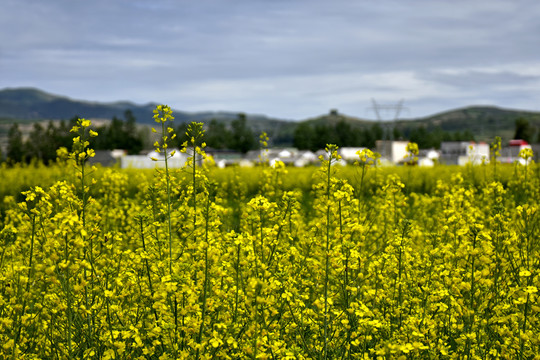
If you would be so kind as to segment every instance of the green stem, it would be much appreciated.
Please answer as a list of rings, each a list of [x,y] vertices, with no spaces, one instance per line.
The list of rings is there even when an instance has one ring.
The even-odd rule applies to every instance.
[[[72,318],[72,302],[71,295],[70,282],[69,265],[66,269],[66,285],[67,307],[67,316],[68,324],[67,328],[68,342],[68,358],[71,359],[72,357],[72,336],[71,332],[73,319]],[[64,257],[66,262],[70,261],[69,260],[68,239],[66,234],[65,239]]]
[[[201,344],[204,327],[206,318],[207,302],[208,293],[209,273],[208,249],[209,247],[209,214],[210,200],[208,197],[206,208],[206,216],[205,229],[205,248],[204,255],[205,267],[204,271],[203,294],[203,300],[201,318],[201,324],[200,326],[197,340],[198,344]],[[198,347],[196,354],[196,359],[199,360],[199,351],[200,347]]]
[[[263,240],[264,242],[263,232],[264,218],[263,214],[264,214],[263,210],[260,210],[259,213],[260,224],[259,228],[260,237],[261,257],[261,263],[263,264],[265,263],[264,250],[264,245]]]
[[[523,324],[521,329],[521,333],[525,333],[526,329],[528,315],[530,298],[530,294],[528,292],[527,294],[527,298],[524,311],[524,319]],[[524,341],[521,335],[520,337],[520,359],[524,358],[523,354],[525,343],[525,339]]]
[[[165,170],[166,182],[167,204],[167,209],[168,231],[169,253],[169,274],[172,275],[172,235],[171,212],[171,206],[170,183],[170,177],[168,163],[168,158],[167,147],[164,146],[164,154]],[[162,127],[162,134],[164,137],[166,133],[165,128],[165,123],[161,121]]]
[[[363,187],[365,172],[366,172],[365,170],[366,164],[364,163],[362,163],[362,172],[360,184],[359,199],[363,196]]]
[[[238,312],[239,288],[239,284],[240,264],[240,244],[238,244],[237,247],[237,252],[235,282],[235,303],[233,319],[233,323],[236,323],[237,319]]]
[[[327,188],[326,199],[328,203],[327,205],[326,218],[326,235],[325,258],[325,268],[324,291],[324,345],[323,358],[327,360],[328,352],[328,293],[329,271],[330,266],[329,262],[330,256],[329,257],[330,245],[330,228],[331,212],[331,208],[329,204],[330,197],[331,175],[331,165],[333,158],[331,152],[330,154],[328,163],[327,176]]]
[[[114,350],[115,356],[115,358],[118,358],[118,353],[114,344],[114,339],[112,325],[110,313],[109,299],[107,299],[106,302],[107,320],[106,318],[109,329],[109,333],[111,338],[111,346]]]
[[[197,215],[196,193],[196,151],[195,147],[196,148],[195,144],[193,144],[193,150],[192,171],[192,191],[193,191],[192,195],[193,203],[193,225],[194,241],[196,241],[196,236],[195,231],[196,227]]]
[[[147,257],[145,255],[145,264],[148,282],[151,296],[152,300],[154,296],[154,292],[153,285],[151,277],[151,273]],[[142,240],[143,250],[146,255],[146,249],[144,233],[143,221],[142,217],[139,219],[140,223],[141,238]],[[156,309],[152,307],[154,315],[156,322],[158,321],[158,317]]]
[[[90,272],[90,290],[88,284],[85,284],[84,288],[85,298],[85,305],[86,309],[91,309],[91,314],[87,318],[87,322],[89,345],[91,348],[93,340],[93,320],[95,317],[94,310],[91,305],[94,300],[93,288],[94,282],[94,273],[93,244],[93,239],[91,236],[89,246],[86,245],[86,240],[85,236],[82,236],[82,240],[84,244],[84,251],[83,258],[88,258],[92,270]],[[86,229],[86,210],[88,199],[85,184],[86,180],[85,161],[83,160],[79,163],[81,175],[80,179],[81,193],[81,199],[82,203],[81,214],[82,228]],[[83,145],[86,140],[84,131],[84,127],[81,136],[81,141]],[[88,280],[87,270],[84,266],[83,275],[85,281]],[[91,301],[89,298],[89,291],[90,293]]]
[[[14,340],[13,351],[12,356],[13,360],[15,357],[16,351],[22,330],[23,323],[23,318],[25,314],[27,302],[27,296],[29,296],[30,284],[32,278],[33,272],[33,254],[35,238],[35,229],[36,223],[35,219],[36,215],[34,214],[32,217],[32,231],[30,249],[28,271],[27,280],[25,289],[25,293],[22,307],[21,312],[19,318],[17,331]]]

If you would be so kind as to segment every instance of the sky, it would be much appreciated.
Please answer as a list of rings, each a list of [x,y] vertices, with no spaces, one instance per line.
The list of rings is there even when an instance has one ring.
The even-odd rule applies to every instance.
[[[396,105],[403,104],[399,118],[416,118],[470,105],[491,105],[506,108],[540,111],[540,0],[376,0],[19,0],[0,0],[0,88],[34,87],[51,93],[82,100],[109,102],[126,100],[141,104],[153,102],[166,104],[179,111],[229,111],[263,115],[289,120],[302,120],[324,114],[334,108],[345,115],[376,120],[375,103],[382,121],[396,117]]]

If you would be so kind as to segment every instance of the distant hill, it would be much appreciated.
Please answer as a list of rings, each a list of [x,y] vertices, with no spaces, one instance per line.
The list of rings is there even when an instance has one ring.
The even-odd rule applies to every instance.
[[[107,103],[94,102],[72,99],[64,96],[54,95],[35,88],[7,88],[0,91],[0,118],[29,121],[56,120],[67,120],[77,116],[92,119],[110,119],[115,116],[121,118],[126,110],[131,110],[139,123],[153,124],[153,111],[157,104],[153,103],[139,105],[126,101]],[[231,112],[202,112],[190,113],[173,109],[176,123],[208,120],[213,118],[226,121],[235,119],[238,114]],[[278,119],[270,119],[260,115],[247,115],[248,120],[256,120],[281,121]]]
[[[530,111],[505,109],[492,106],[469,106],[471,107],[462,108],[439,113],[431,116],[419,119],[403,120],[396,122],[396,126],[400,129],[409,128],[413,126],[423,126],[429,131],[437,128],[451,132],[468,130],[474,134],[477,140],[484,141],[493,140],[495,136],[500,136],[504,139],[508,140],[512,138],[514,134],[516,120],[520,118],[527,119],[531,127],[537,131],[540,131],[540,113]]]
[[[9,89],[0,90],[0,117],[21,120],[67,120],[75,116],[79,116],[87,118],[95,118],[110,119],[114,116],[121,117],[126,110],[131,110],[137,118],[141,121],[146,118],[152,119],[152,110],[155,106],[152,104],[142,105],[138,105],[128,102],[103,103],[74,100],[67,97],[50,94],[40,90],[32,88],[21,88]]]
[[[323,125],[330,125],[334,126],[339,122],[343,121],[355,128],[372,126],[376,122],[372,120],[363,119],[339,113],[337,110],[332,110],[327,114],[316,117],[307,119],[301,122],[308,124],[312,126]]]
[[[505,140],[511,139],[514,134],[516,120],[520,118],[527,119],[533,131],[540,134],[540,112],[504,109],[492,106],[472,106],[464,108],[451,110],[432,115],[428,117],[379,122],[372,120],[363,119],[341,114],[336,111],[332,111],[327,114],[305,120],[301,122],[312,126],[323,125],[334,125],[341,121],[345,122],[353,128],[368,128],[377,124],[386,129],[396,128],[403,134],[408,134],[416,128],[424,127],[428,132],[439,129],[448,132],[458,132],[469,131],[474,134],[477,141],[492,141],[495,136],[500,136]]]

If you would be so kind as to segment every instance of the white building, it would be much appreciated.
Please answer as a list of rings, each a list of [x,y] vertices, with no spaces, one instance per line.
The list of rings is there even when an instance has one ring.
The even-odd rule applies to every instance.
[[[312,153],[314,152],[307,150],[309,151],[300,151],[297,155],[294,161],[294,166],[297,167],[303,167],[309,165],[315,164],[319,162],[319,160],[315,153]]]
[[[120,164],[121,168],[128,168],[151,169],[158,167],[163,168],[165,167],[165,158],[163,153],[157,153],[156,151],[152,151],[146,155],[127,155],[120,158]],[[169,157],[167,163],[169,168],[179,168],[184,167],[186,162],[188,158],[188,155],[179,151],[180,150],[174,149],[169,149],[168,153]],[[173,156],[170,156],[170,154],[176,150]],[[155,161],[151,158],[158,159]]]
[[[501,156],[497,159],[502,163],[511,163],[518,162],[524,166],[527,162],[519,156],[521,150],[526,149],[531,149],[532,151],[532,146],[524,140],[519,139],[509,140],[508,146],[503,147],[500,151]]]
[[[441,162],[448,165],[465,165],[469,163],[476,165],[489,162],[490,154],[490,148],[488,144],[484,143],[479,143],[464,141],[456,141],[452,142],[441,142]]]
[[[403,161],[408,154],[407,149],[407,145],[410,141],[400,141],[380,140],[376,140],[376,152],[381,155],[381,163],[384,164],[397,164]]]
[[[359,152],[363,150],[367,148],[363,147],[343,147],[338,149],[338,152],[342,159],[348,163],[353,163],[359,159],[358,151]]]
[[[423,149],[425,150],[420,150],[418,157],[418,164],[419,166],[428,167],[432,167],[439,162],[440,155],[439,152],[433,149]]]

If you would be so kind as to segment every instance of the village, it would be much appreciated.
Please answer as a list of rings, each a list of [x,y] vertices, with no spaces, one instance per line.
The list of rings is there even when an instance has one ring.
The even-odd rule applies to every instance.
[[[272,166],[278,161],[283,162],[286,166],[303,167],[318,164],[320,156],[326,157],[327,153],[323,148],[315,152],[307,150],[301,150],[291,147],[284,148],[271,148],[263,150],[252,150],[244,154],[236,151],[205,148],[206,155],[212,160],[219,169],[231,166],[250,167],[255,166],[264,158]],[[489,163],[492,156],[489,144],[482,142],[451,141],[442,142],[440,150],[432,149],[420,149],[415,164],[424,167],[432,167],[438,164],[463,166],[468,164],[477,165]],[[119,149],[110,151],[104,150],[96,151],[96,156],[92,159],[92,163],[98,163],[104,166],[117,166],[121,168],[127,168],[146,169],[164,166],[164,154],[153,150],[136,155],[128,155],[126,151]],[[410,161],[407,149],[408,141],[377,140],[375,149],[370,149],[380,155],[379,162],[381,166],[400,166]],[[540,151],[540,144],[528,144],[525,140],[517,140],[511,140],[506,144],[502,144],[497,161],[501,163],[513,163],[518,162],[525,164],[523,159],[519,157],[520,150],[531,149],[534,155],[533,159],[537,162]],[[342,147],[337,151],[341,157],[340,165],[352,164],[359,159],[359,153],[366,148],[360,147]],[[168,155],[176,150],[172,156],[168,156],[168,168],[180,168],[184,166],[189,156],[188,153],[181,152],[176,149],[170,149]]]

